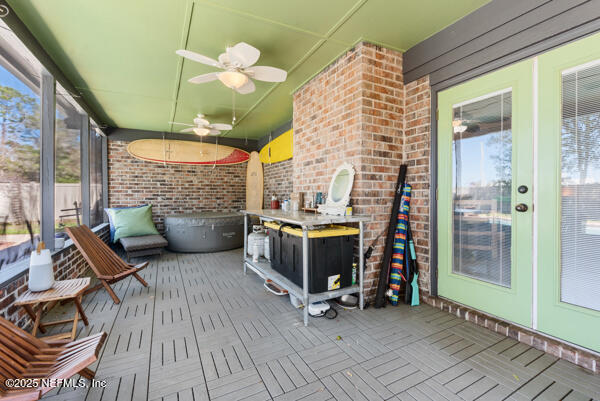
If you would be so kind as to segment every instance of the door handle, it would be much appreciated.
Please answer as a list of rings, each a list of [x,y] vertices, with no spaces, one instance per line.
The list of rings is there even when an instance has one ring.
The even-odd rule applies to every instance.
[[[528,210],[528,206],[526,204],[522,203],[515,205],[515,210],[519,212],[526,212]]]

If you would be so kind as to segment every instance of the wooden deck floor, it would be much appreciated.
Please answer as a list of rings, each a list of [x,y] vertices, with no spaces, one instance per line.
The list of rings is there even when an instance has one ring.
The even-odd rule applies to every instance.
[[[105,388],[61,389],[50,393],[45,399],[65,401],[72,400],[108,401],[125,400],[352,400],[581,400],[600,399],[600,378],[573,365],[428,306],[341,311],[336,319],[311,318],[309,327],[303,327],[301,314],[291,306],[288,299],[268,294],[255,274],[242,274],[241,250],[215,254],[166,254],[152,262],[142,275],[151,286],[145,289],[136,281],[124,281],[114,287],[123,303],[115,306],[104,290],[86,297],[84,303],[91,325],[80,329],[80,336],[105,330],[109,336],[96,367],[97,378],[108,380]]]

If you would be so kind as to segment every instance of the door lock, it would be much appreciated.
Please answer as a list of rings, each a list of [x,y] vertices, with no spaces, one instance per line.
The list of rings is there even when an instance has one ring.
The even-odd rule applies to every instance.
[[[528,206],[526,204],[522,203],[515,205],[515,210],[519,212],[526,212],[528,210]]]
[[[522,194],[524,194],[528,192],[528,187],[526,185],[522,185],[518,187],[518,192]]]

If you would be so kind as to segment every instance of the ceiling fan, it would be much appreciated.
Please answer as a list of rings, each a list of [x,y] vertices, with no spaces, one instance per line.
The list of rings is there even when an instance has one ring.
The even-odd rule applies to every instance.
[[[199,136],[214,135],[218,135],[222,132],[219,131],[227,131],[232,129],[232,126],[228,124],[216,123],[212,124],[204,118],[205,116],[199,113],[196,118],[193,119],[194,124],[181,123],[177,122],[170,122],[170,124],[188,126],[189,128],[182,129],[180,132],[185,133],[189,132],[193,132]]]
[[[247,43],[241,42],[234,46],[226,48],[226,52],[219,55],[218,60],[187,50],[177,50],[176,54],[193,61],[219,68],[225,70],[222,72],[215,72],[199,75],[190,79],[189,82],[197,84],[210,82],[218,79],[225,85],[241,94],[246,94],[254,92],[256,88],[252,79],[269,82],[282,82],[286,80],[287,76],[287,72],[278,68],[267,66],[254,66],[260,56],[260,51]]]

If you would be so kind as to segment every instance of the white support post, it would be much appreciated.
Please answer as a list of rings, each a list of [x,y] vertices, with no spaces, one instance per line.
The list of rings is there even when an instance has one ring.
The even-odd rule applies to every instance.
[[[304,308],[303,312],[304,318],[304,326],[308,326],[308,311],[309,303],[308,298],[309,276],[309,252],[308,229],[306,226],[302,226],[302,233],[303,234],[302,241],[302,253],[303,261],[302,265],[303,273],[303,300]]]
[[[247,253],[248,249],[247,250],[248,244],[248,221],[249,217],[247,213],[244,213],[244,234],[243,232],[244,238],[244,244],[243,263],[244,275],[248,274],[247,273],[247,268],[246,259],[248,252]]]

